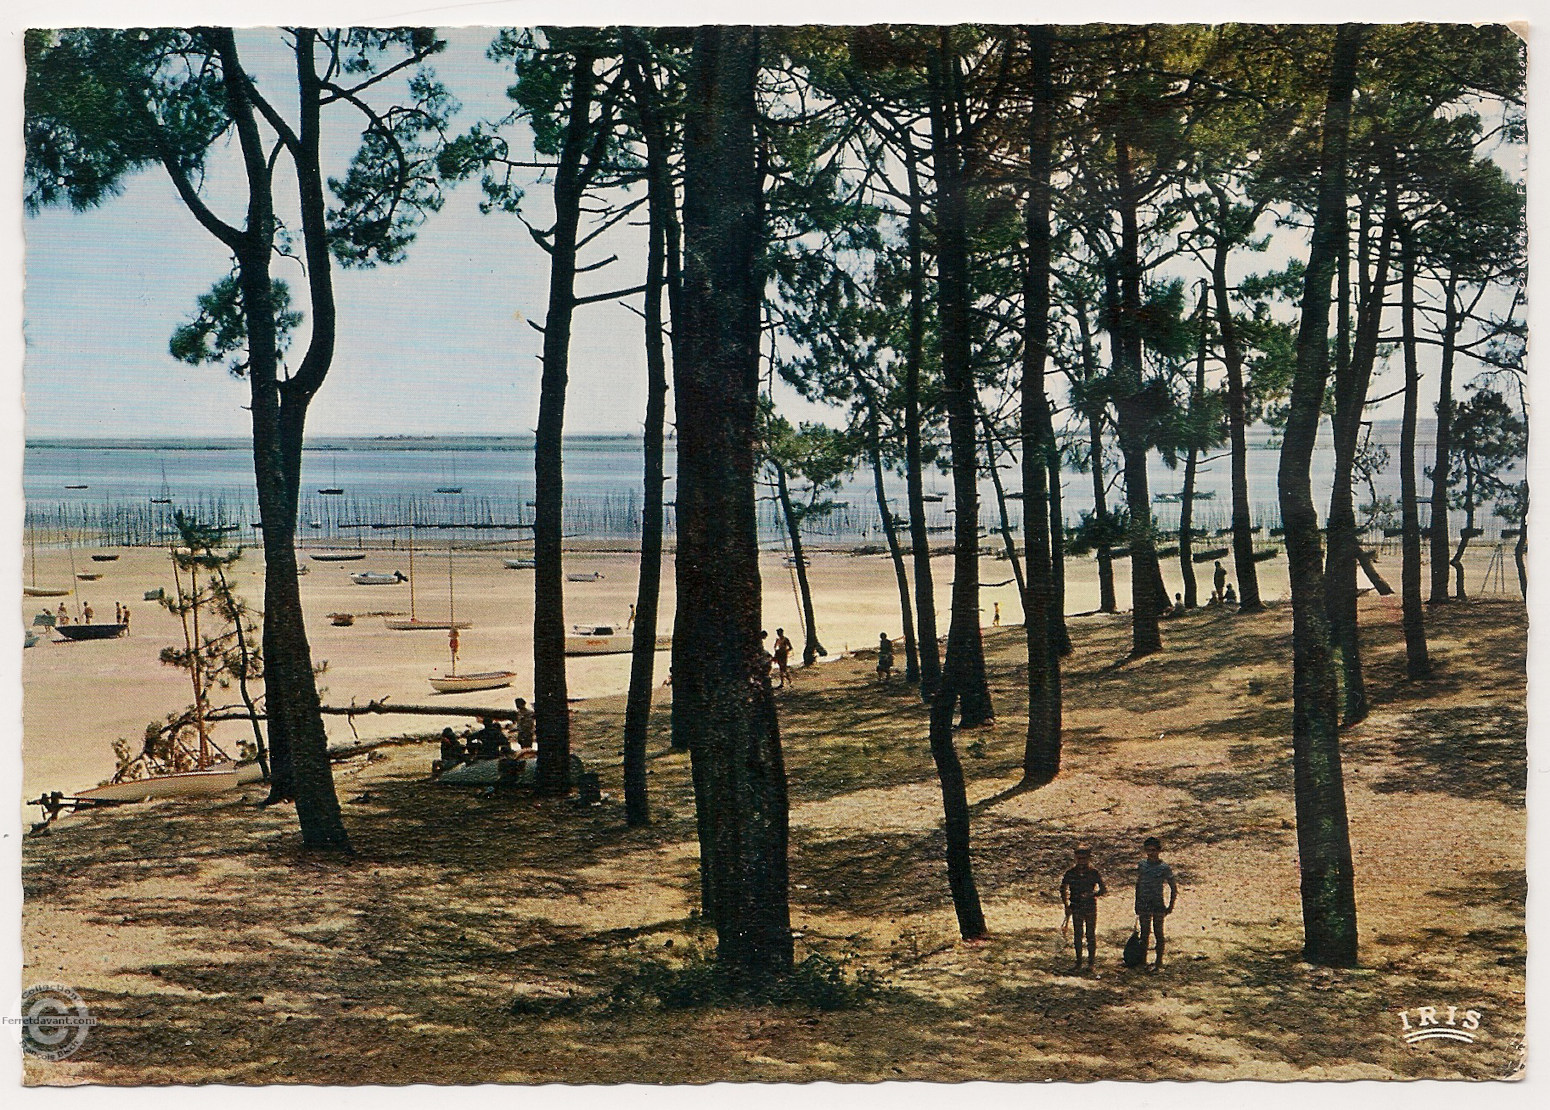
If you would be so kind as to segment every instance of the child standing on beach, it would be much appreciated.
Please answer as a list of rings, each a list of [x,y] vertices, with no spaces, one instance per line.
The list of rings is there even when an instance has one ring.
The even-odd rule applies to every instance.
[[[1171,867],[1160,859],[1160,841],[1155,837],[1147,837],[1143,843],[1145,857],[1138,865],[1135,893],[1135,912],[1138,918],[1142,945],[1143,961],[1149,934],[1155,937],[1155,961],[1148,970],[1161,970],[1165,942],[1163,923],[1165,917],[1172,912],[1177,896],[1177,886]],[[1168,898],[1164,903],[1163,888],[1168,887]]]
[[[1091,850],[1084,846],[1078,846],[1074,853],[1074,865],[1063,875],[1060,891],[1067,915],[1074,928],[1076,961],[1073,970],[1080,971],[1082,967],[1082,951],[1085,932],[1087,954],[1087,971],[1092,972],[1095,958],[1096,898],[1106,894],[1106,887],[1098,871],[1091,866]]]

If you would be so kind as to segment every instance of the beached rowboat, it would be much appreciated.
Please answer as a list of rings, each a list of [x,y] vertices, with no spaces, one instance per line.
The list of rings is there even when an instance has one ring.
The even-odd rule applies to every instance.
[[[499,688],[509,686],[517,673],[510,671],[492,671],[458,675],[452,674],[439,676],[433,675],[429,677],[429,682],[436,691],[442,693],[452,693],[469,692]]]
[[[256,763],[239,764],[228,761],[200,770],[160,775],[108,784],[77,793],[77,798],[103,802],[136,802],[162,797],[208,795],[234,789],[243,784],[260,780],[263,774]]]
[[[595,572],[577,573],[568,573],[566,576],[567,580],[573,582],[593,582],[602,580],[605,576],[600,572]]]
[[[505,568],[514,570],[535,569],[536,565],[536,560],[529,558],[520,558],[503,558],[503,564]]]
[[[84,641],[116,638],[125,635],[126,627],[118,623],[78,623],[65,625],[57,625],[55,630],[65,639],[78,642]]]
[[[389,573],[371,572],[364,572],[350,575],[352,582],[358,585],[369,586],[377,586],[394,585],[409,581],[407,577],[400,572]]]
[[[60,597],[69,595],[71,591],[67,588],[59,588],[28,586],[23,588],[24,597]]]
[[[310,557],[315,561],[334,562],[359,561],[365,558],[365,551],[359,552],[313,552]]]
[[[391,630],[437,630],[446,631],[454,628],[464,630],[472,627],[472,621],[457,621],[446,619],[427,619],[395,617],[384,617],[385,627]]]
[[[633,650],[633,632],[611,626],[574,626],[571,633],[565,637],[564,653],[569,656],[617,654],[628,653]],[[668,650],[671,646],[671,636],[657,636],[655,650]]]

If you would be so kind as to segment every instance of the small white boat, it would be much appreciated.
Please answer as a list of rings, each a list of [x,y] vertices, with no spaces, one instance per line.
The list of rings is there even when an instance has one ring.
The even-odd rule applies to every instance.
[[[633,649],[633,632],[610,625],[593,625],[589,626],[573,626],[572,632],[565,637],[564,654],[569,655],[598,655],[630,653]],[[671,636],[657,636],[655,649],[661,651],[671,647]]]
[[[790,568],[795,568],[799,562],[794,555],[786,555],[782,561],[784,566]],[[811,559],[804,555],[800,561],[802,566],[806,567],[811,565]]]
[[[435,630],[446,631],[452,629],[464,630],[472,627],[472,622],[466,621],[427,619],[420,619],[413,617],[384,617],[384,625],[391,630]]]
[[[356,573],[351,575],[352,582],[358,585],[369,586],[379,586],[394,585],[409,581],[407,577],[400,572],[395,571],[391,573],[371,572]]]
[[[595,572],[577,573],[568,573],[566,576],[568,581],[575,582],[593,582],[603,580],[605,576],[600,572]]]
[[[436,691],[442,693],[458,693],[494,689],[508,686],[517,675],[514,671],[491,671],[466,674],[431,675],[428,680]]]
[[[520,558],[503,558],[503,565],[508,569],[518,570],[535,569],[536,565],[536,560],[529,558]]]
[[[260,779],[263,774],[256,763],[240,764],[228,761],[201,770],[173,773],[107,784],[77,793],[76,798],[105,802],[135,802],[164,797],[209,795],[223,792]]]

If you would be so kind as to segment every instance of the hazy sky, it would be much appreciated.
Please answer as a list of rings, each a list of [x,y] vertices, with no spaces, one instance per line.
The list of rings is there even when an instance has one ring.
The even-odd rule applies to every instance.
[[[192,220],[159,167],[130,178],[122,195],[87,213],[53,209],[26,220],[25,381],[28,436],[240,434],[247,430],[246,386],[217,367],[189,367],[170,358],[167,338],[193,311],[196,297],[230,269],[226,250]],[[312,405],[309,430],[315,434],[511,433],[531,430],[536,420],[540,335],[525,321],[544,319],[548,287],[547,260],[515,217],[479,214],[477,181],[453,188],[442,211],[425,223],[404,264],[367,270],[334,269],[339,312],[337,355],[327,383]],[[576,432],[638,431],[645,400],[640,316],[614,303],[578,309],[573,340],[568,428]],[[464,106],[455,129],[505,110],[510,71],[483,58],[490,30],[448,31],[452,47],[433,64]],[[617,252],[622,261],[579,279],[583,294],[638,284],[643,256],[643,229],[626,227],[585,252],[584,263]],[[212,207],[239,224],[246,191],[227,150],[208,181]],[[334,106],[331,172],[341,172],[357,138],[360,117]],[[531,220],[541,227],[550,219],[546,187],[530,190]],[[301,266],[281,258],[274,268],[305,302]],[[262,59],[271,33],[246,32],[241,43],[250,58]],[[260,83],[283,101],[282,73]],[[282,200],[295,193],[288,173],[275,183]],[[304,348],[305,329],[291,347],[297,359]]]
[[[241,435],[247,431],[246,386],[217,367],[189,367],[170,358],[167,338],[193,311],[196,297],[230,269],[227,254],[189,215],[158,167],[129,178],[122,195],[85,214],[57,208],[26,219],[25,384],[27,433],[31,437]],[[544,319],[549,262],[515,217],[479,214],[480,188],[472,180],[450,190],[444,209],[426,221],[404,264],[361,271],[334,268],[339,314],[337,353],[328,381],[311,407],[311,435],[502,434],[530,431],[536,423],[540,336],[527,322]],[[573,334],[566,430],[577,433],[638,432],[645,401],[641,320],[614,302],[579,308]],[[432,65],[464,107],[452,130],[505,113],[510,70],[483,57],[493,32],[478,28],[447,31],[450,47]],[[584,252],[583,264],[616,253],[621,261],[577,280],[582,294],[637,284],[643,268],[643,228],[625,224]],[[286,58],[273,31],[245,31],[239,42],[264,87],[288,107]],[[239,223],[246,188],[229,142],[213,160],[207,186],[213,208]],[[341,173],[358,139],[359,117],[343,105],[328,109],[327,172]],[[1235,267],[1264,270],[1306,252],[1304,236],[1282,230],[1269,254],[1235,259]],[[549,221],[549,189],[542,183],[527,192],[528,218],[540,227]],[[301,267],[279,258],[274,269],[305,299]],[[294,195],[293,179],[282,171],[275,186],[282,203]],[[298,358],[306,340],[305,324],[292,347]],[[1373,414],[1397,415],[1397,400]],[[1193,263],[1179,263],[1191,281]],[[510,134],[525,140],[525,124]]]

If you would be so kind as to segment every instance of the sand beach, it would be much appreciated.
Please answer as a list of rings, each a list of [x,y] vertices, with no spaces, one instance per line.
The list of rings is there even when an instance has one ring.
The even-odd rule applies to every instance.
[[[95,582],[76,582],[76,597],[21,599],[23,623],[63,600],[74,621],[78,601],[91,604],[99,621],[112,618],[115,602],[130,606],[130,635],[100,642],[64,643],[49,635],[23,657],[23,793],[27,800],[52,789],[68,792],[96,785],[113,772],[112,742],[122,736],[136,746],[147,724],[192,703],[187,673],[159,663],[161,649],[183,642],[178,618],[143,594],[160,588],[173,593],[171,559],[163,548],[37,548],[37,583],[67,585],[74,571],[102,574]],[[455,550],[450,579],[458,619],[473,622],[460,636],[459,671],[510,670],[518,674],[510,689],[466,694],[434,694],[427,680],[450,665],[446,632],[388,630],[381,615],[410,612],[410,586],[356,586],[352,572],[410,570],[405,548],[374,548],[357,562],[317,562],[308,556],[321,548],[303,548],[301,589],[314,661],[328,664],[320,680],[325,704],[341,706],[386,698],[402,703],[509,707],[513,696],[531,696],[532,571],[505,568],[509,550]],[[897,584],[888,558],[817,546],[809,554],[818,630],[823,646],[835,654],[873,647],[879,631],[900,638]],[[566,582],[567,624],[623,623],[635,598],[638,556],[618,545],[593,544],[566,553],[566,573],[600,573],[599,581]],[[762,559],[765,622],[771,632],[783,626],[801,651],[801,617],[793,574],[776,550]],[[369,740],[469,724],[469,717],[325,717],[331,741]],[[626,690],[630,658],[617,655],[571,658],[566,665],[571,697],[582,703]],[[424,619],[448,616],[449,558],[445,547],[415,553],[415,611]],[[990,628],[997,603],[1007,626],[1020,623],[1021,611],[1008,562],[987,555],[980,564],[982,624]],[[1096,561],[1089,557],[1067,560],[1067,613],[1091,613],[1099,608]],[[237,592],[260,608],[263,590],[261,550],[251,546],[230,576]],[[939,628],[945,635],[952,566],[945,552],[933,558]],[[1272,602],[1286,594],[1285,559],[1278,557],[1258,564],[1263,595]],[[667,552],[659,633],[670,634],[674,602],[671,551]],[[1467,564],[1471,590],[1480,582],[1490,556],[1486,549],[1476,549]],[[234,747],[248,729],[243,722],[222,722],[214,734]],[[1128,560],[1115,560],[1116,589],[1123,608],[1129,600]],[[1181,589],[1177,559],[1163,565],[1170,591]],[[237,691],[214,691],[211,705],[238,705]],[[1210,563],[1195,567],[1203,596],[1209,593]],[[1518,592],[1509,549],[1505,568],[1507,592]],[[1396,554],[1378,565],[1398,585]],[[335,627],[328,614],[354,614],[353,626]],[[668,652],[658,653],[658,683],[667,678]],[[118,554],[113,562],[92,562],[91,553]]]
[[[575,707],[573,740],[601,775],[607,800],[591,808],[525,794],[487,797],[430,781],[431,743],[388,747],[335,764],[335,777],[357,856],[334,860],[301,853],[291,807],[259,808],[260,787],[212,799],[171,800],[72,817],[24,843],[25,977],[73,983],[100,1022],[79,1052],[59,1063],[28,1059],[29,1084],[624,1082],[951,1080],[1501,1078],[1522,1068],[1524,1016],[1524,607],[1514,599],[1451,605],[1428,616],[1436,678],[1405,683],[1397,598],[1361,602],[1374,712],[1343,741],[1357,881],[1361,966],[1341,971],[1298,962],[1301,935],[1290,762],[1289,612],[1283,604],[1252,620],[1212,610],[1165,622],[1163,653],[1131,662],[1124,616],[1074,617],[1066,676],[1062,774],[1040,791],[1017,792],[1024,725],[1021,628],[989,629],[985,645],[998,722],[957,735],[970,785],[976,872],[991,934],[983,943],[958,942],[941,859],[941,804],[926,745],[926,711],[902,684],[879,685],[865,656],[820,666],[777,695],[791,796],[791,899],[798,960],[823,959],[847,982],[870,984],[858,1006],[686,1006],[662,1001],[650,984],[702,967],[715,935],[697,917],[697,851],[688,759],[666,745],[668,689],[658,689],[649,747],[652,825],[631,830],[623,822],[618,746],[624,698],[598,694]],[[1120,967],[1138,838],[1158,833],[1182,885],[1166,971],[1152,977]],[[1056,887],[1074,841],[1088,841],[1114,892],[1100,904],[1097,975],[1071,976]],[[1397,1011],[1432,1000],[1483,1014],[1477,1043],[1405,1044]],[[398,675],[408,685],[432,659],[372,660],[360,652],[362,697]],[[29,732],[29,774],[91,774]],[[29,713],[69,713],[64,684],[33,672]],[[129,691],[151,650],[136,635],[109,680]],[[330,606],[349,590],[309,574],[309,605]],[[127,728],[157,700],[147,691],[121,714]],[[28,653],[51,667],[77,649],[48,647]]]

